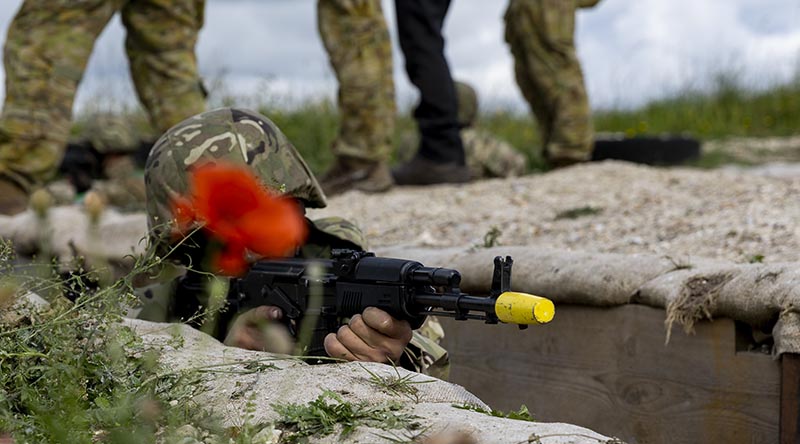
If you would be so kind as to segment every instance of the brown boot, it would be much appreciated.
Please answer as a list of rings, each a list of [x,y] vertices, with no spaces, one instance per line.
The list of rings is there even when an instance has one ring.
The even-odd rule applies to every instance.
[[[444,183],[463,183],[471,181],[471,173],[468,167],[454,162],[443,163],[430,160],[419,156],[416,156],[408,162],[402,164],[392,169],[392,173],[394,180],[397,185],[428,185]]]
[[[26,210],[28,206],[28,194],[20,187],[15,183],[0,176],[0,215],[13,216]]]
[[[387,164],[381,161],[375,161],[344,156],[338,157],[333,166],[320,178],[320,184],[328,197],[350,190],[357,190],[370,193],[383,192],[391,188],[393,183],[390,171]]]

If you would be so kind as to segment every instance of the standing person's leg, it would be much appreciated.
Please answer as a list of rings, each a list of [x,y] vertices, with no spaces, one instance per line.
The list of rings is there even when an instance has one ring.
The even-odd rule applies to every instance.
[[[444,52],[443,23],[451,0],[396,0],[395,4],[400,44],[405,57],[405,65],[410,81],[420,90],[420,102],[414,113],[421,136],[419,151],[413,160],[392,171],[398,184],[423,184],[447,182],[464,182],[469,180],[469,171],[465,164],[465,159],[458,121],[458,108],[455,88]]]
[[[506,37],[515,61],[515,70],[517,82],[532,110],[538,122],[542,138],[545,159],[553,166],[561,166],[588,160],[591,156],[593,140],[593,126],[581,68],[575,52],[574,43],[575,9],[581,3],[574,0],[511,0],[505,16],[506,28]]]
[[[332,195],[351,189],[372,192],[384,191],[393,185],[387,163],[391,152],[396,113],[393,77],[391,42],[387,25],[383,15],[380,0],[318,0],[317,6],[319,34],[329,55],[330,62],[339,83],[338,104],[340,119],[339,132],[332,146],[333,153],[336,157],[334,165],[323,176],[320,182],[326,194]]]
[[[74,96],[96,39],[113,15],[121,6],[122,0],[86,0],[79,2],[68,0],[25,0],[10,26],[4,50],[4,66],[6,74],[6,92],[0,126],[0,214],[13,214],[25,209],[29,189],[42,183],[54,174],[63,156],[69,134]]]
[[[198,35],[204,20],[204,0],[130,0],[122,10],[122,19],[127,30],[126,49],[130,63],[130,70],[138,96],[149,114],[152,124],[159,132],[163,132],[186,118],[199,113],[205,109],[205,92],[199,76],[195,51]]]

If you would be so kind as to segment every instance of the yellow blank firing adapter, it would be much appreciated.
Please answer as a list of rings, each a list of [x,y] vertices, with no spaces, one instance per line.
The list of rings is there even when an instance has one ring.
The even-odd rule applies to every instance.
[[[525,293],[509,291],[500,294],[495,303],[495,312],[498,319],[502,322],[512,324],[526,325],[537,324],[544,324],[549,322],[554,318],[555,308],[553,302],[546,298]]]

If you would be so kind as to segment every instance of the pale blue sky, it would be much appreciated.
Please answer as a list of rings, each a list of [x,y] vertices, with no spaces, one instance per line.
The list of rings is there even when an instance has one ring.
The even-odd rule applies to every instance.
[[[583,62],[591,101],[595,107],[632,106],[687,86],[705,87],[717,72],[736,72],[746,84],[758,87],[788,80],[800,73],[800,2],[792,0],[604,0],[596,8],[579,12],[577,40],[579,56]],[[316,32],[314,0],[208,0],[205,27],[198,48],[201,72],[211,85],[217,78],[223,81],[227,92],[257,97],[271,94],[293,102],[320,95],[334,96],[335,82]],[[502,16],[506,0],[453,0],[446,27],[447,50],[454,76],[475,83],[484,102],[489,106],[508,106],[518,109],[526,109],[513,78],[513,64],[503,37]],[[83,106],[97,96],[104,97],[112,90],[114,102],[134,102],[123,49],[124,30],[116,18],[99,39],[77,99],[77,106]],[[410,104],[416,96],[403,71],[401,55],[395,50],[395,75],[400,103]],[[0,16],[1,39],[21,0],[3,0]],[[392,29],[394,17],[392,2],[384,0],[384,7]]]

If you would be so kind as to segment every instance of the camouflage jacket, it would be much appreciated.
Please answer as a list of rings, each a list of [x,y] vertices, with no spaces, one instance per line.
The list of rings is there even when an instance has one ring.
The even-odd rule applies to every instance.
[[[449,357],[447,352],[439,343],[444,336],[443,328],[435,317],[428,317],[420,329],[413,332],[412,339],[406,348],[400,364],[405,368],[446,380],[449,373]],[[142,302],[143,306],[137,317],[141,319],[157,322],[180,322],[182,317],[175,297],[178,280],[186,271],[180,267],[172,267],[161,274],[159,282],[139,288],[137,294]],[[310,242],[301,247],[300,256],[305,257],[314,257],[323,258],[330,257],[332,248],[348,248],[361,249],[366,246],[366,242],[360,230],[351,223],[341,218],[329,217],[312,222],[313,231]],[[215,329],[212,334],[222,342],[228,332]],[[209,306],[208,301],[199,300],[199,305]]]

